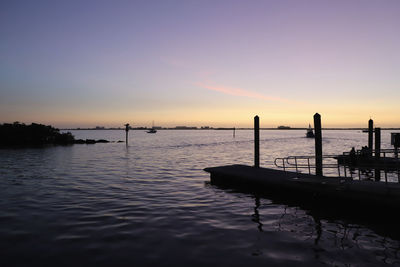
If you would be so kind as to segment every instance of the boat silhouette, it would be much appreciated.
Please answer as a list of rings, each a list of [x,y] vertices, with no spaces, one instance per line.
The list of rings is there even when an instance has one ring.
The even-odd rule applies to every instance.
[[[146,132],[149,133],[157,133],[157,131],[154,127],[154,120],[152,123],[152,128],[151,128]]]
[[[311,129],[311,125],[309,123],[309,128],[307,129],[306,136],[308,138],[314,138],[315,137],[312,127]]]

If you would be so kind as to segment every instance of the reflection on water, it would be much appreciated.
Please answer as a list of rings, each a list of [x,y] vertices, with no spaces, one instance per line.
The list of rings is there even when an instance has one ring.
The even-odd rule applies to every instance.
[[[253,219],[252,220],[258,225],[257,227],[260,232],[264,231],[262,229],[263,224],[260,221],[260,216],[258,210],[258,209],[260,206],[260,198],[257,196],[255,196],[255,201],[254,214],[252,215]]]
[[[154,136],[138,131],[129,131],[129,145],[122,143],[52,147],[41,149],[14,149],[0,150],[0,255],[3,266],[40,265],[133,265],[137,266],[208,265],[234,266],[253,265],[311,265],[322,264],[344,266],[374,266],[384,264],[400,264],[398,256],[400,238],[395,230],[399,223],[393,218],[397,213],[373,220],[355,219],[347,214],[340,214],[333,208],[311,208],[307,206],[298,206],[261,194],[217,187],[209,184],[209,175],[201,170],[205,167],[237,163],[252,164],[253,154],[252,132],[237,130],[234,139],[231,131],[159,131]],[[261,166],[272,167],[274,158],[295,154],[313,154],[313,140],[305,139],[303,131],[283,131],[261,131]],[[323,131],[324,154],[340,153],[367,144],[367,135],[354,131]],[[116,141],[125,139],[125,131],[76,131],[76,138],[108,139]],[[382,132],[383,147],[389,147],[389,133]]]
[[[305,210],[300,208],[274,204],[274,213],[270,213],[271,201],[262,196],[249,196],[249,199],[254,199],[254,212],[251,216],[251,220],[256,223],[256,229],[260,232],[260,236],[257,241],[257,249],[252,255],[259,256],[265,254],[271,253],[266,247],[267,243],[270,242],[268,232],[275,231],[282,233],[283,237],[292,241],[300,248],[306,244],[312,250],[314,258],[317,262],[335,266],[340,265],[358,265],[362,266],[386,264],[400,264],[398,255],[399,249],[399,242],[397,238],[391,239],[386,234],[381,235],[373,230],[391,235],[392,232],[386,231],[395,231],[398,237],[399,232],[398,228],[399,222],[398,218],[393,222],[382,221],[380,224],[374,224],[371,230],[363,224],[369,221],[362,218],[355,216],[346,219],[343,214],[326,211],[321,213],[319,210]],[[263,229],[264,222],[268,227],[265,232]],[[288,254],[290,250],[286,250],[282,247],[283,252]],[[277,218],[270,216],[275,213]],[[363,257],[362,261],[356,255]],[[260,243],[266,242],[263,247]],[[263,205],[263,201],[268,203]],[[351,222],[355,220],[359,223]],[[289,233],[290,237],[286,236]]]

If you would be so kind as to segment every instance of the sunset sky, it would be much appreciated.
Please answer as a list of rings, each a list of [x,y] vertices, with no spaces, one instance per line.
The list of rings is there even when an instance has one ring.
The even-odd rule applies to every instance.
[[[151,126],[152,121],[161,126],[189,125],[187,126],[251,127],[253,115],[259,114],[262,127],[275,127],[279,125],[289,125],[293,127],[307,127],[315,111],[321,114],[323,127],[364,127],[371,116],[380,127],[400,127],[400,1],[392,0],[279,1],[159,0],[128,1],[18,0],[1,0],[0,5],[0,123],[18,121],[27,123],[36,122],[62,127],[121,126],[127,122],[134,126]]]

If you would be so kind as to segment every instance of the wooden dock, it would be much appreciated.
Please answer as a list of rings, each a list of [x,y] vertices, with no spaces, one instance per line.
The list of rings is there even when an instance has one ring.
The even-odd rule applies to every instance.
[[[400,184],[370,181],[351,180],[351,178],[337,177],[328,177],[264,168],[259,168],[243,165],[230,165],[224,166],[207,168],[203,169],[210,174],[211,184],[221,185],[238,188],[252,189],[265,192],[271,192],[278,194],[282,197],[305,199],[316,201],[327,201],[334,204],[347,204],[364,208],[375,207],[385,209],[389,208],[400,207]]]
[[[238,165],[233,165],[207,168],[203,169],[210,174],[211,183],[217,185],[225,187],[232,187],[249,192],[254,192],[271,195],[284,201],[290,200],[294,205],[298,205],[303,202],[307,202],[312,204],[312,206],[322,204],[324,209],[331,206],[335,209],[340,205],[345,208],[350,208],[351,212],[356,211],[373,211],[384,212],[391,215],[395,215],[395,211],[400,207],[400,183],[384,182],[380,182],[380,172],[379,165],[375,170],[374,181],[368,180],[354,180],[350,177],[327,177],[323,175],[322,131],[320,114],[314,113],[315,147],[315,175],[311,174],[297,173],[299,167],[295,158],[295,165],[287,166],[283,165],[284,170],[279,170],[267,168],[260,168],[259,129],[259,116],[254,116],[254,166]],[[375,128],[375,142],[374,161],[379,162],[381,151],[380,128]],[[368,156],[372,158],[373,122],[370,118],[369,123]],[[288,167],[295,167],[296,172],[290,171],[286,171]],[[307,166],[310,171],[310,163],[308,158]],[[288,161],[286,165],[291,165]]]

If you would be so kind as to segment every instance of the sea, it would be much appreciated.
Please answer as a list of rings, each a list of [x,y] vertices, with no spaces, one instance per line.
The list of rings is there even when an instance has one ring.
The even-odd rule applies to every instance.
[[[202,170],[207,167],[235,164],[253,165],[254,133],[250,130],[236,130],[234,137],[232,130],[160,130],[154,135],[141,130],[130,130],[128,143],[117,143],[125,140],[125,130],[77,130],[72,132],[76,139],[108,139],[111,143],[82,144],[33,148],[0,149],[0,266],[319,266],[369,266],[400,265],[400,237],[396,211],[381,219],[355,218],[332,208],[321,210],[285,202],[284,198],[276,199],[250,191],[216,186],[211,184],[209,174]],[[314,139],[305,138],[305,130],[260,130],[260,167],[277,168],[273,162],[278,157],[314,155]],[[323,130],[323,153],[329,155],[339,154],[367,145],[367,134],[357,130]],[[390,131],[382,132],[382,148],[390,148]],[[337,169],[326,169],[326,175],[337,175]]]

